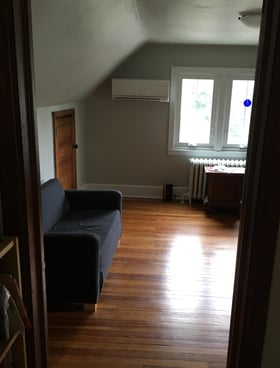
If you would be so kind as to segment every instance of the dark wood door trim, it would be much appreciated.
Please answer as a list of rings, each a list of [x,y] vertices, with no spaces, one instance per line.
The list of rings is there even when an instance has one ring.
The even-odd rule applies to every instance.
[[[263,20],[261,30],[256,75],[255,93],[249,142],[247,164],[244,187],[243,208],[240,226],[235,282],[227,367],[232,368],[260,368],[261,364],[269,299],[279,221],[280,195],[280,174],[279,165],[275,165],[275,158],[280,158],[280,123],[279,97],[280,75],[279,69],[280,61],[280,0],[265,0],[263,6]]]
[[[0,0],[0,61],[1,77],[0,90],[1,114],[0,135],[1,139],[0,152],[0,187],[3,218],[3,226],[5,235],[14,235],[19,237],[19,243],[23,290],[23,299],[32,323],[32,330],[26,334],[27,344],[27,359],[29,368],[47,368],[47,324],[46,301],[41,222],[41,205],[37,137],[34,108],[32,54],[31,34],[30,29],[30,0]]]

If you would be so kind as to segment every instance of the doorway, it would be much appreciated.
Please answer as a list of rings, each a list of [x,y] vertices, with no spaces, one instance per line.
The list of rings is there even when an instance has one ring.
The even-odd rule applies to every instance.
[[[250,176],[250,180],[248,180],[247,190],[247,194],[250,194],[248,190],[256,186],[258,189],[258,183],[267,185],[261,185],[263,189],[261,193],[258,193],[258,191],[254,190],[254,200],[257,196],[258,200],[258,207],[259,211],[246,211],[246,219],[250,219],[250,223],[246,222],[246,226],[243,227],[248,230],[246,234],[247,239],[248,237],[247,233],[250,233],[250,244],[256,244],[257,242],[259,252],[253,252],[250,246],[249,251],[249,255],[257,254],[254,256],[255,264],[255,270],[260,270],[264,269],[263,264],[264,257],[263,256],[263,247],[261,250],[262,237],[259,236],[259,231],[253,232],[254,238],[252,236],[252,229],[259,229],[263,230],[266,228],[270,230],[273,224],[273,229],[276,229],[275,222],[270,221],[275,219],[280,220],[275,210],[280,207],[278,207],[279,202],[276,190],[275,189],[279,182],[279,177],[275,176],[279,173],[274,166],[270,172],[270,176],[265,175],[270,167],[270,165],[267,165],[267,169],[261,178],[265,183],[260,183],[260,177],[259,172],[260,166],[266,168],[266,163],[269,163],[269,158],[277,157],[277,153],[279,152],[279,143],[277,147],[273,139],[270,140],[270,144],[268,146],[267,144],[269,140],[268,139],[264,142],[259,142],[260,138],[260,134],[255,134],[253,141],[255,145],[259,152],[265,151],[261,155],[268,159],[263,164],[259,163],[261,161],[256,160],[257,164],[256,163],[249,172]],[[263,59],[262,66],[262,71],[269,70],[269,77],[264,78],[260,78],[260,88],[261,87],[266,83],[266,88],[261,88],[260,91],[264,90],[264,96],[259,96],[258,101],[265,101],[261,105],[264,111],[266,106],[270,106],[272,108],[269,115],[270,119],[266,119],[266,115],[259,113],[257,116],[258,126],[264,126],[265,131],[270,127],[269,132],[274,133],[269,135],[268,138],[279,137],[278,131],[276,125],[273,125],[272,118],[278,115],[277,108],[278,110],[277,101],[278,91],[275,87],[277,83],[273,84],[274,80],[271,76],[273,73],[276,77],[279,73],[277,74],[278,63],[271,62],[276,59],[279,53],[275,52],[277,51],[275,44],[279,41],[276,36],[276,30],[278,23],[277,17],[279,13],[279,3],[275,1],[271,1],[265,10],[270,10],[266,14],[266,19],[271,19],[270,24],[272,29],[271,33],[266,32],[266,36],[264,40],[264,44],[262,48],[262,55],[270,55],[269,62],[265,63],[267,61]],[[247,349],[247,359],[254,356],[252,349],[254,348],[256,353],[256,346],[259,346],[253,343],[256,338],[252,339],[253,330],[249,327],[259,325],[259,320],[265,322],[265,318],[260,318],[260,316],[265,317],[266,314],[265,307],[262,311],[258,309],[259,313],[251,313],[251,318],[249,318],[249,323],[246,324],[246,329],[247,333],[243,335],[248,339],[246,340],[251,341],[250,346],[253,348],[250,350]],[[263,274],[256,272],[252,274],[255,275],[264,276],[266,283],[263,282],[263,278],[260,283],[258,278],[250,277],[251,284],[252,284],[258,287],[258,290],[264,291],[268,290],[267,283],[269,287],[270,281],[270,275],[268,271]],[[245,308],[246,304],[246,299],[243,294],[239,299],[244,302],[241,308],[237,308],[237,312],[242,311],[243,313],[242,317],[243,325],[245,325],[244,322],[249,315],[249,311],[253,310],[249,308]],[[9,197],[9,201],[13,197],[15,192],[7,185],[5,188],[1,188],[1,194],[5,197]],[[275,244],[275,231],[271,232],[271,231],[266,231],[266,234],[270,235],[270,239],[266,239],[266,245]],[[3,212],[5,219],[12,219],[15,215],[15,211],[13,211],[13,217],[9,216],[8,209],[8,205],[7,208],[3,206]],[[6,177],[7,175],[7,181],[13,182],[15,175],[10,171],[12,170],[7,170]],[[271,205],[271,201],[267,201],[265,207],[266,211],[264,211],[264,201],[268,196],[264,194],[270,193],[273,200],[273,205]],[[268,48],[270,39],[268,35],[272,33],[275,37],[275,43],[271,42],[273,44]],[[269,261],[273,260],[273,248],[270,252],[265,260],[267,264],[269,260]],[[242,344],[243,350],[247,347],[244,341],[239,341],[238,350],[240,356],[240,345]],[[3,156],[3,163],[8,156],[10,160],[8,161],[13,162],[7,152],[3,150],[5,154],[1,155]],[[268,298],[267,293],[262,292],[262,296],[266,297],[261,299],[266,303]],[[254,148],[253,152],[253,144],[251,145],[252,152],[251,157],[256,153]],[[243,365],[241,360],[239,367],[246,366],[243,359]],[[273,192],[270,187],[272,186],[268,186],[268,181],[270,181],[270,185],[273,183]],[[256,298],[251,298],[251,304],[256,301]],[[251,366],[261,366],[258,364],[253,364],[251,360]],[[5,121],[9,122],[9,119],[3,119],[3,127]],[[252,173],[257,172],[257,177],[256,179]],[[247,286],[244,293],[251,289]],[[260,334],[258,334],[258,340],[262,340]],[[250,204],[254,201],[250,200],[248,206],[250,209]],[[265,150],[262,150],[262,147],[270,147]],[[8,129],[8,124],[6,123],[4,128]],[[259,219],[261,221],[256,222],[255,219]],[[2,136],[8,136],[7,132],[4,133],[6,134]],[[11,203],[9,203],[9,207],[12,208]],[[276,193],[276,200],[273,195]],[[275,148],[275,151],[272,150],[271,147]],[[4,80],[8,80],[8,73],[6,79]],[[5,106],[5,109],[8,110],[8,107]],[[275,88],[267,88],[270,86]],[[22,174],[19,178],[23,178]],[[30,174],[28,177],[26,174],[26,177],[30,178]],[[244,310],[248,312],[244,314]],[[268,206],[270,211],[267,211]],[[265,224],[263,219],[266,219]],[[260,213],[262,209],[262,216]],[[22,216],[23,220],[26,218]],[[253,227],[248,225],[255,225]],[[260,345],[262,348],[262,341]],[[267,97],[262,99],[261,97]],[[13,105],[13,111],[15,110]],[[27,143],[25,147],[28,147]],[[18,162],[22,162],[19,159]],[[27,249],[27,246],[23,249]],[[259,350],[261,355],[261,349]],[[13,146],[10,144],[11,148]],[[253,323],[257,321],[258,323]],[[241,355],[243,357],[246,355]],[[274,120],[277,122],[277,119]],[[271,54],[275,53],[275,55]],[[268,70],[268,66],[270,67]],[[272,128],[276,128],[273,130]],[[275,181],[272,179],[276,179]],[[256,194],[260,194],[259,196]]]
[[[55,176],[59,179],[64,189],[76,189],[77,187],[76,157],[76,150],[78,147],[76,143],[75,122],[75,110],[73,109],[66,110],[53,112],[53,123],[54,145]]]

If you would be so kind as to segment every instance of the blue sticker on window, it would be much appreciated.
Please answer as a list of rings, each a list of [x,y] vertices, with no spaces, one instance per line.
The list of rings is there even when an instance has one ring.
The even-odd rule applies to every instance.
[[[247,107],[251,106],[252,103],[250,99],[245,99],[244,103],[243,103],[245,107]]]

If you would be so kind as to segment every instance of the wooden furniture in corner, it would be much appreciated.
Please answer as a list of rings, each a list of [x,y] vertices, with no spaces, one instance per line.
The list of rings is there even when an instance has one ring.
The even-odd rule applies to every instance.
[[[221,168],[209,167],[205,167],[205,171],[207,178],[207,195],[204,202],[210,210],[213,206],[220,207],[239,207],[241,202],[243,182],[244,172],[245,174],[245,168],[239,167],[229,167]]]
[[[15,280],[16,284],[17,284],[19,293],[20,293],[19,298],[21,298],[22,289],[21,284],[21,280],[19,256],[18,239],[15,237],[7,237],[5,236],[0,238],[0,281],[11,293],[13,296],[13,291],[6,285],[4,280],[10,275],[11,279]],[[24,329],[10,328],[10,335],[9,339],[0,339],[0,364],[4,361],[9,354],[12,356],[12,360],[15,367],[27,368],[26,349]],[[25,322],[22,320],[23,326]]]

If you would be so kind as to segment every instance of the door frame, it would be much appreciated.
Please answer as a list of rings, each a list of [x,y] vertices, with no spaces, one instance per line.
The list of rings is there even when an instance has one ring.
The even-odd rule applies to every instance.
[[[275,163],[275,158],[280,158],[280,119],[279,98],[280,76],[280,47],[280,0],[264,0],[256,72],[254,99],[247,156],[243,198],[243,207],[241,216],[238,243],[236,267],[228,351],[227,368],[261,367],[266,328],[275,254],[277,244],[279,225],[280,191],[280,168]]]
[[[279,82],[280,42],[280,5],[278,0],[264,0],[263,9],[263,20],[261,29],[253,113],[250,134],[243,200],[244,204],[239,235],[238,250],[227,366],[233,368],[261,367],[261,362],[275,250],[279,221],[279,170],[272,165],[271,158],[280,157],[279,131],[278,90]],[[32,48],[30,26],[31,21],[30,0],[2,0],[0,5],[1,35],[1,56],[0,63],[1,71],[5,71],[0,88],[3,122],[1,126],[1,136],[5,138],[1,144],[1,192],[4,229],[19,235],[21,243],[21,261],[28,263],[23,268],[23,284],[25,297],[28,301],[28,310],[32,313],[33,329],[28,339],[28,360],[30,368],[47,367],[47,331],[45,301],[44,274],[40,203],[40,188],[38,168],[38,147],[36,143],[35,101],[33,91]],[[275,196],[271,207],[270,195]],[[271,183],[267,174],[276,182]],[[18,74],[18,68],[23,72]]]
[[[32,326],[32,330],[26,332],[26,338],[27,360],[29,368],[48,368],[48,346],[47,313],[42,228],[41,213],[41,197],[39,167],[37,132],[33,78],[33,64],[31,34],[31,7],[30,0],[0,0],[0,64],[1,76],[0,91],[1,115],[0,134],[1,138],[0,151],[0,186],[3,230],[5,235],[18,236],[19,244],[23,298]]]

